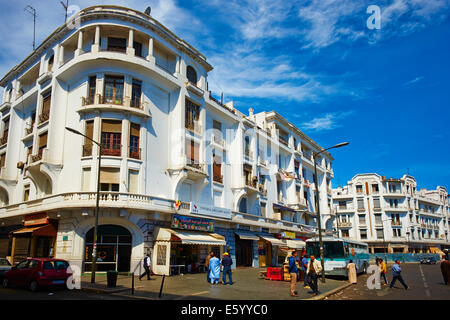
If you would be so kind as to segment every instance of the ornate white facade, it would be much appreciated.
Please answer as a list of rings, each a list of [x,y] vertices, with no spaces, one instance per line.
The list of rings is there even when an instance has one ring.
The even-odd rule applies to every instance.
[[[134,270],[146,252],[153,252],[158,227],[170,227],[173,214],[211,219],[215,224],[217,233],[223,235],[235,260],[234,230],[242,230],[253,234],[278,235],[286,231],[298,237],[315,236],[316,228],[312,153],[323,149],[289,122],[273,111],[246,115],[238,111],[231,103],[224,105],[213,98],[208,90],[207,76],[212,67],[201,53],[148,15],[134,10],[115,6],[96,6],[82,10],[77,16],[78,27],[67,24],[54,31],[38,48],[0,80],[4,93],[1,107],[1,129],[0,217],[1,227],[20,225],[31,216],[44,213],[56,226],[56,241],[51,245],[52,255],[82,266],[89,258],[85,237],[93,225],[96,200],[97,178],[100,170],[100,225],[117,225],[125,228],[131,235],[130,271]],[[331,181],[333,177],[331,154],[324,152],[318,163],[318,178],[321,211],[326,219],[331,218]],[[102,144],[101,168],[97,167],[99,148],[87,139],[68,131],[67,127],[74,129]],[[251,264],[258,267],[258,240],[253,240]],[[32,255],[40,243],[31,239],[27,255]],[[12,256],[18,245],[10,242],[6,255]],[[20,231],[24,233],[38,233],[37,229]],[[276,260],[276,250],[272,250],[271,262]],[[153,254],[154,265],[162,262]]]

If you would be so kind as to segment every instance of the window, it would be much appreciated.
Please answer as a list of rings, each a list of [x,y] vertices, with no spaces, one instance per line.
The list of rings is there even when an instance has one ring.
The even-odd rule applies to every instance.
[[[111,104],[121,105],[123,104],[124,82],[124,77],[122,76],[106,76],[105,78],[104,93],[104,103]]]
[[[222,126],[221,122],[214,120],[213,121],[213,138],[214,142],[218,144],[222,144]]]
[[[246,156],[250,156],[250,138],[249,136],[245,136],[244,141],[245,139],[244,148],[244,153]]]
[[[200,161],[199,160],[199,149],[200,145],[192,140],[190,140],[186,139],[186,150],[187,164],[191,166],[199,166]]]
[[[247,213],[247,199],[248,198],[245,197],[241,198],[241,199],[239,203],[239,212],[246,213]]]
[[[343,229],[345,230],[341,230],[342,237],[344,238],[348,238],[349,236],[349,230]]]
[[[3,134],[1,139],[1,143],[0,144],[2,145],[7,143],[8,134],[9,130],[9,118],[8,118],[3,121]]]
[[[365,229],[360,229],[360,239],[362,240],[366,240],[367,238],[367,230]]]
[[[361,185],[356,185],[356,192],[359,193],[363,193],[363,186]]]
[[[133,47],[135,51],[135,55],[139,57],[143,57],[142,52],[142,44],[139,42],[134,41],[133,43]]]
[[[297,178],[300,178],[300,175],[299,170],[300,164],[298,160],[294,160],[294,167],[295,173]]]
[[[6,153],[4,153],[0,155],[0,168],[4,168],[5,167]]]
[[[243,173],[245,181],[245,184],[248,186],[252,186],[256,187],[256,183],[254,184],[252,180],[252,168],[250,165],[246,164],[244,164],[243,169]]]
[[[378,184],[372,184],[372,191],[373,193],[377,193],[379,192],[379,188]]]
[[[165,245],[157,245],[157,265],[162,265],[162,266],[166,265],[167,251],[167,246]]]
[[[376,233],[377,239],[384,239],[384,234],[383,229],[376,229]]]
[[[381,198],[373,198],[374,206],[374,208],[378,208],[377,209],[381,208],[380,199]]]
[[[139,171],[137,170],[131,170],[130,168],[129,172],[128,181],[128,191],[129,193],[138,194],[139,192]]]
[[[91,105],[95,103],[96,85],[96,76],[91,76],[90,78],[89,76],[89,80],[88,97],[87,102],[90,106]]]
[[[54,60],[54,55],[53,55],[49,58],[48,63],[48,72],[52,72],[53,68]]]
[[[130,149],[129,156],[130,158],[139,159],[141,158],[140,151],[139,143],[140,137],[140,126],[139,124],[131,123],[130,128],[130,143],[129,147]]]
[[[339,201],[339,209],[343,210],[347,209],[347,202],[345,201]]]
[[[93,142],[87,138],[85,138],[85,141],[83,147],[83,157],[88,156],[92,156],[92,150]],[[93,139],[93,133],[94,121],[92,120],[86,122],[85,135],[91,139]]]
[[[120,176],[120,169],[116,168],[101,168],[100,173],[100,175],[101,191],[108,192],[118,192],[119,190]]]
[[[30,185],[28,185],[24,186],[24,188],[23,201],[25,202],[29,200],[30,192]]]
[[[261,216],[266,217],[266,204],[265,202],[261,202]]]
[[[44,149],[46,149],[47,145],[48,132],[44,132],[46,133],[40,135],[39,138],[39,142],[38,157],[40,161],[42,158]]]
[[[213,180],[216,182],[223,183],[222,168],[221,170],[222,161],[221,157],[213,153]]]
[[[359,219],[359,224],[364,225],[366,224],[366,215],[358,215]]]
[[[91,172],[91,168],[83,168],[82,171],[82,191],[90,191],[90,182]]]
[[[40,122],[38,123],[43,123],[49,119],[50,108],[51,104],[51,93],[49,92],[45,94],[44,93],[43,98],[42,109],[41,114],[39,118]]]
[[[375,224],[377,225],[381,225],[382,223],[382,218],[381,214],[375,214]]]
[[[190,130],[194,130],[199,127],[199,125],[200,107],[189,100],[187,98],[185,101],[185,127]]]
[[[101,139],[102,151],[102,155],[121,156],[121,137],[122,125],[121,121],[113,120],[102,120],[102,130]]]
[[[396,238],[401,237],[401,229],[399,228],[394,228],[392,229],[393,233],[393,237]]]
[[[141,108],[141,104],[142,86],[142,82],[138,80],[134,79],[133,78],[132,87],[132,92],[131,107],[137,108]]]
[[[364,199],[360,198],[362,199],[357,199],[358,210],[363,210],[365,209],[364,204]]]
[[[195,85],[197,85],[197,74],[195,70],[192,66],[187,66],[187,77],[188,81]]]
[[[121,52],[125,53],[126,51],[126,44],[127,40],[124,38],[120,38],[108,37],[108,43],[107,50],[110,51]]]

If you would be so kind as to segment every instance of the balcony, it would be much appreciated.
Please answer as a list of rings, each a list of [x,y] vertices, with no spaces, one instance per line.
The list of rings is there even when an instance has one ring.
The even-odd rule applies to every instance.
[[[225,141],[222,137],[222,136],[216,133],[213,133],[212,136],[212,141],[214,144],[219,146],[223,148],[225,147]]]
[[[34,124],[32,124],[31,127],[25,129],[25,136],[27,136],[33,133]]]
[[[143,101],[143,99],[139,98],[124,97],[120,95],[114,95],[102,96],[101,94],[97,94],[94,96],[82,97],[81,106],[77,111],[80,112],[94,112],[99,110],[104,111],[110,111],[126,113],[130,113],[134,115],[146,118],[150,118],[151,116],[148,109],[148,103]]]
[[[185,123],[185,128],[190,131],[199,135],[203,134],[202,133],[202,126],[200,121],[191,121],[193,122],[189,122]]]
[[[83,145],[82,148],[82,157],[85,157],[92,156],[92,152],[93,146],[92,144],[87,144],[89,145]]]
[[[338,206],[335,206],[337,212],[353,212],[354,210],[354,206],[352,205],[342,206],[336,205]]]
[[[265,197],[267,197],[267,190],[265,186],[260,183],[258,185],[258,189],[261,194]]]
[[[7,109],[11,107],[11,103],[9,102],[5,102],[1,104],[0,107],[0,112],[4,112]]]
[[[279,136],[279,142],[287,146],[289,146],[288,141],[289,140],[285,137],[281,136]]]
[[[223,175],[213,175],[213,181],[218,183],[223,184]]]
[[[250,160],[253,160],[253,152],[247,149],[245,150],[244,151],[244,156]]]
[[[0,140],[0,146],[6,145],[7,143],[8,137],[7,133],[6,136],[4,133],[4,135]]]
[[[391,223],[392,226],[402,226],[402,225],[401,221],[397,220],[392,220]]]

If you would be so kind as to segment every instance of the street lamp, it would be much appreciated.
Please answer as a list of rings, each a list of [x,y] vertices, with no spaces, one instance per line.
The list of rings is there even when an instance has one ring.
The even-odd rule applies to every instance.
[[[386,221],[390,221],[392,220],[391,218],[389,219],[382,220],[383,232],[383,244],[385,251],[385,262],[387,265],[387,250],[388,252],[387,244],[385,240],[385,234],[384,236],[385,231],[384,222]]]
[[[349,144],[349,142],[343,142],[322,150],[318,152],[313,152],[314,170],[315,174],[314,176],[314,180],[316,195],[316,201],[318,217],[319,242],[320,246],[320,256],[322,268],[322,281],[324,284],[325,280],[325,276],[324,257],[324,253],[322,237],[321,226],[321,217],[320,208],[318,187],[317,176],[317,170],[316,157],[321,153],[325,151],[330,149],[337,148],[345,146]]]
[[[96,249],[97,241],[97,234],[98,224],[99,210],[100,188],[100,177],[101,159],[102,149],[101,144],[87,136],[76,130],[72,128],[66,127],[66,130],[78,135],[82,136],[91,141],[97,145],[99,149],[98,156],[98,166],[97,189],[96,203],[95,216],[94,232],[93,241],[93,250],[92,254],[91,275],[91,283],[95,283],[96,262],[97,260],[97,247]]]

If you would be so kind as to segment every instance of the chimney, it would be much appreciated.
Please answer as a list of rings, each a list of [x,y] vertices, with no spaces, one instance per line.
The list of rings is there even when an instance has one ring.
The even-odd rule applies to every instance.
[[[253,108],[249,108],[248,112],[249,110],[249,115],[250,117],[253,116],[254,109]]]

